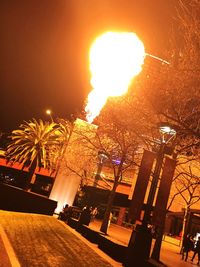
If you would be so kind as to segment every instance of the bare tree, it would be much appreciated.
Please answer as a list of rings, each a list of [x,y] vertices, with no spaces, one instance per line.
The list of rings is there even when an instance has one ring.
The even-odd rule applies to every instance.
[[[75,174],[81,178],[81,185],[85,184],[91,175],[91,173],[94,168],[96,154],[95,147],[91,144],[94,144],[94,140],[96,135],[96,127],[92,127],[81,119],[77,119],[76,121],[72,122],[62,119],[60,121],[60,125],[63,135],[63,136],[59,153],[60,153],[59,163],[59,167],[65,170],[66,175],[71,174]]]
[[[200,70],[199,66],[200,54],[200,34],[199,29],[200,19],[199,15],[200,9],[200,2],[195,0],[187,1],[178,0],[176,15],[173,30],[169,38],[171,43],[164,48],[169,51],[167,52],[163,51],[163,55],[170,64],[165,64],[157,63],[153,60],[146,59],[144,70],[138,78],[138,89],[137,91],[140,102],[145,102],[145,104],[148,108],[146,114],[150,112],[156,116],[158,121],[164,121],[172,125],[178,131],[178,139],[181,152],[187,144],[187,148],[188,152],[198,148],[200,143],[200,86]]]
[[[172,196],[168,205],[169,210],[173,203],[176,198],[181,198],[184,204],[185,208],[183,220],[182,234],[181,243],[182,245],[183,239],[187,233],[188,219],[189,212],[191,207],[200,201],[200,176],[198,176],[200,169],[200,165],[199,161],[195,160],[188,161],[186,158],[187,163],[184,160],[184,164],[178,164],[176,174],[174,178],[173,185],[174,192]]]
[[[107,233],[108,223],[117,187],[119,183],[123,181],[123,177],[125,172],[134,168],[139,165],[139,161],[141,154],[141,150],[139,151],[141,144],[144,145],[142,141],[143,137],[140,138],[139,133],[141,129],[143,124],[139,124],[139,119],[136,115],[136,113],[134,117],[126,115],[126,106],[127,104],[120,99],[122,101],[111,99],[107,104],[101,114],[96,120],[95,122],[98,126],[96,133],[91,139],[91,135],[86,132],[82,131],[77,132],[79,142],[82,142],[86,149],[87,153],[91,156],[90,161],[93,162],[97,160],[98,152],[100,151],[104,153],[107,157],[106,164],[113,173],[113,179],[112,188],[110,190],[103,221],[100,230],[106,234]],[[130,128],[130,122],[132,126]]]
[[[107,115],[103,114],[103,118],[99,119],[99,125],[98,136],[97,134],[98,139],[99,149],[105,151],[108,156],[107,165],[112,169],[113,173],[113,186],[110,192],[103,221],[100,230],[105,233],[107,233],[108,224],[109,218],[115,195],[116,189],[120,182],[122,182],[124,172],[132,168],[138,164],[138,160],[139,156],[138,151],[140,143],[138,138],[134,131],[127,130],[127,127],[124,126],[125,122],[120,123],[120,121],[113,117],[114,113],[110,111]]]

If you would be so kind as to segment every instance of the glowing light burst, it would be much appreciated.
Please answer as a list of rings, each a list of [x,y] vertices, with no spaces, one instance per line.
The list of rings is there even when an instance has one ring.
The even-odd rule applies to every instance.
[[[98,116],[102,108],[105,104],[109,96],[119,96],[126,93],[131,82],[134,77],[141,71],[145,56],[145,51],[143,43],[140,40],[135,33],[121,32],[106,32],[95,40],[91,48],[90,53],[90,62],[91,80],[91,84],[93,89],[88,96],[88,101],[85,110],[87,114],[86,117],[91,124],[95,117]]]

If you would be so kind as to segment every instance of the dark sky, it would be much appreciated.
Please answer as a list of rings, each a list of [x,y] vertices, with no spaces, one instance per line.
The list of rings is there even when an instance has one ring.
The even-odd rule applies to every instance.
[[[0,111],[0,130],[9,131],[18,127],[21,122],[34,118],[49,119],[45,113],[46,108],[52,109],[53,117],[66,117],[78,110],[82,110],[87,96],[90,90],[88,56],[90,46],[95,37],[107,30],[135,31],[143,41],[147,52],[159,55],[159,51],[165,45],[167,33],[171,22],[173,10],[173,0],[97,0],[0,0],[0,88],[1,92]]]

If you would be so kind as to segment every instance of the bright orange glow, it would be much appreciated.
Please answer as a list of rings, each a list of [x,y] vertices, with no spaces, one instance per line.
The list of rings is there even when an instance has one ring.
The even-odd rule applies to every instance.
[[[135,33],[121,32],[106,32],[95,40],[91,48],[90,53],[90,69],[92,77],[91,78],[91,84],[93,89],[88,96],[88,102],[85,109],[87,113],[86,119],[91,123],[97,115],[98,116],[102,108],[105,104],[109,96],[119,96],[126,93],[131,82],[134,77],[141,71],[145,56],[145,51],[143,43],[140,40]]]
[[[51,110],[47,109],[49,110],[46,110],[46,114],[51,115]]]

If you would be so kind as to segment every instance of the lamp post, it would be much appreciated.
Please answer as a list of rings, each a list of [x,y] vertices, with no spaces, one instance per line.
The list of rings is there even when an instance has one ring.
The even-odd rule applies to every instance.
[[[95,188],[96,186],[97,188],[98,182],[101,178],[101,173],[103,165],[104,162],[106,162],[104,161],[108,159],[108,155],[107,153],[103,151],[99,151],[98,153],[98,157],[99,161],[98,163],[97,170],[94,181],[93,185]]]
[[[53,119],[52,115],[52,111],[49,109],[47,109],[46,112],[47,115],[49,115],[52,123],[54,122]]]
[[[156,163],[153,175],[153,177],[149,193],[146,205],[144,217],[142,223],[146,227],[151,220],[151,213],[153,209],[154,199],[155,201],[155,196],[157,189],[163,162],[164,157],[166,153],[166,147],[174,138],[176,134],[176,131],[169,126],[163,125],[165,126],[160,126],[159,129],[161,136],[160,146],[158,152],[157,151]]]
[[[157,153],[156,163],[150,189],[146,205],[143,219],[142,223],[146,228],[151,222],[151,213],[153,209],[153,205],[155,196],[157,189],[158,184],[161,170],[164,157],[164,153],[165,147],[166,144],[162,142],[160,145],[159,151]]]
[[[149,259],[150,252],[151,248],[152,238],[151,228],[149,227],[151,224],[151,214],[153,211],[153,206],[154,204],[159,181],[164,157],[166,153],[166,149],[168,144],[173,140],[176,134],[176,131],[168,126],[161,126],[160,131],[161,135],[160,146],[156,156],[156,161],[151,184],[150,189],[148,195],[147,202],[144,209],[144,214],[141,225],[136,225],[135,231],[134,229],[129,243],[126,261],[124,266],[128,267],[132,266],[133,261],[138,264],[141,264],[141,262]],[[142,265],[137,265],[140,266]]]

